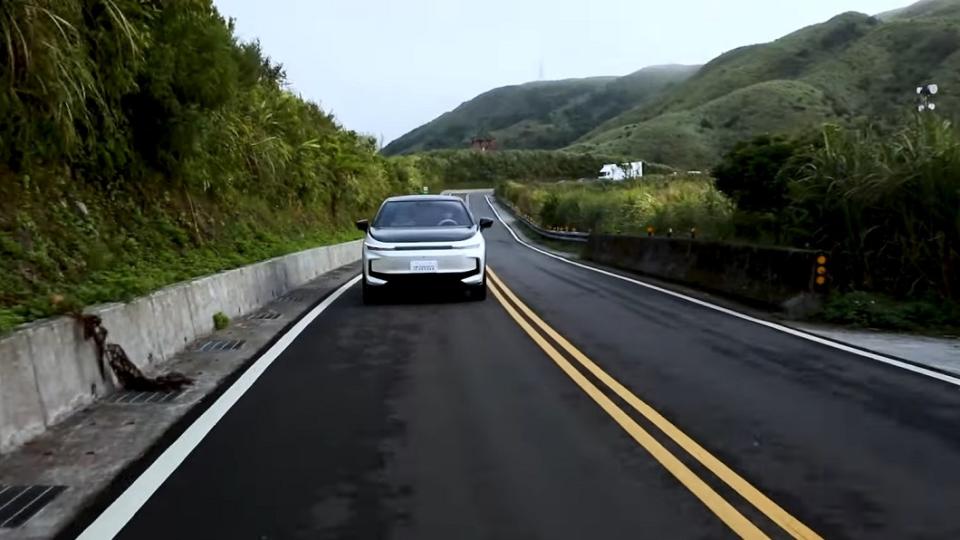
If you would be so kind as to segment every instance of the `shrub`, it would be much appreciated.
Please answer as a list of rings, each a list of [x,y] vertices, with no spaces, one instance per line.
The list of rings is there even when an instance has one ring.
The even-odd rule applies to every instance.
[[[544,226],[618,234],[644,234],[647,226],[653,226],[660,231],[672,228],[679,234],[695,226],[704,236],[723,237],[730,235],[733,203],[714,187],[712,179],[703,177],[648,176],[643,179],[613,184],[593,182],[584,183],[526,184],[508,182],[498,185],[497,194],[526,214],[532,216]]]
[[[897,299],[889,296],[861,291],[855,291],[847,293],[835,294],[827,298],[821,318],[827,322],[852,325],[862,327],[893,330],[954,330],[960,327],[960,305],[932,298],[909,300]]]
[[[213,315],[214,326],[216,330],[221,330],[225,329],[229,326],[230,322],[230,318],[222,312],[218,312]]]
[[[550,181],[583,178],[595,178],[604,163],[618,163],[624,161],[621,156],[607,156],[561,151],[531,150],[512,150],[483,153],[470,150],[438,150],[417,155],[422,169],[432,176],[443,178],[445,182],[456,184],[474,183],[478,185],[493,186],[499,182],[510,180],[519,181]]]
[[[737,143],[731,151],[724,155],[721,161],[713,170],[716,181],[717,188],[731,197],[736,201],[739,209],[752,212],[765,212],[781,210],[788,202],[788,179],[779,174],[781,170],[794,154],[803,148],[800,143],[776,137],[760,136],[746,142]]]
[[[811,147],[793,172],[789,211],[795,241],[838,253],[849,265],[844,270],[852,286],[903,296],[933,292],[945,298],[960,299],[960,139],[960,132],[949,123],[932,116],[922,116],[893,134],[868,130],[846,130],[831,126],[823,131],[821,147]]]

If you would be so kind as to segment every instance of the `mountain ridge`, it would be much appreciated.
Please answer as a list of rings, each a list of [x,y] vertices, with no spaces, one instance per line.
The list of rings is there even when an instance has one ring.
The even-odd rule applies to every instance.
[[[623,76],[591,77],[532,82],[495,88],[483,93],[389,143],[382,151],[388,155],[467,146],[472,137],[482,134],[489,134],[497,138],[502,146],[517,149],[559,148],[573,142],[598,122],[613,116],[645,100],[667,85],[682,81],[700,67],[671,64],[647,67]]]
[[[553,89],[564,88],[565,99],[531,98],[541,108],[527,107],[508,92],[505,100],[515,104],[514,116],[492,128],[499,104],[487,92],[398,139],[385,148],[385,153],[407,153],[426,149],[465,147],[473,135],[483,132],[497,138],[501,148],[565,149],[649,160],[679,166],[706,167],[739,140],[767,133],[793,134],[806,132],[826,122],[845,124],[890,124],[911,111],[916,104],[915,86],[936,81],[944,91],[937,97],[938,115],[960,110],[960,93],[948,90],[960,87],[960,0],[923,0],[912,5],[875,16],[854,12],[841,13],[823,22],[803,27],[771,42],[743,46],[727,51],[701,66],[651,67],[586,88],[566,81]],[[453,120],[457,132],[442,133]]]

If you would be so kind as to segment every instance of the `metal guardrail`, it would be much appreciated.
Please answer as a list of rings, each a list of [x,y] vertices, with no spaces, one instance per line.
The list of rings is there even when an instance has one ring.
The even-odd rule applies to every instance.
[[[529,217],[525,216],[514,206],[495,197],[496,202],[510,211],[513,217],[542,237],[554,240],[585,243],[589,240],[590,233],[575,231],[560,231],[545,229],[534,223]]]

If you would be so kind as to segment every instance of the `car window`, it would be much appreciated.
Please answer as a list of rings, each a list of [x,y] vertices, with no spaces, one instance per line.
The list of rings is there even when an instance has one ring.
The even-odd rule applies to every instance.
[[[432,200],[428,201],[393,201],[385,203],[374,222],[373,226],[380,228],[430,227],[468,227],[473,225],[473,221],[463,204],[458,201]]]

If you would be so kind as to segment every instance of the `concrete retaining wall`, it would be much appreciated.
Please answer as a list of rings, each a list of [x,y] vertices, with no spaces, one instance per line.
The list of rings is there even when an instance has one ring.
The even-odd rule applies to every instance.
[[[193,341],[214,331],[212,315],[220,311],[232,317],[244,315],[326,272],[360,259],[360,242],[357,241],[303,251],[217,274],[170,286],[130,302],[101,305],[86,310],[100,316],[109,332],[108,341],[120,344],[141,369],[167,361]],[[115,382],[108,370],[106,379],[101,375],[93,344],[83,339],[81,328],[73,319],[62,317],[24,325],[0,340],[0,453],[5,453],[39,434],[74,411],[113,390]]]
[[[588,242],[584,257],[596,262],[698,287],[766,305],[791,308],[791,304],[807,293],[814,292],[814,274],[818,252],[809,250],[743,245],[699,240],[621,236],[593,235]]]

